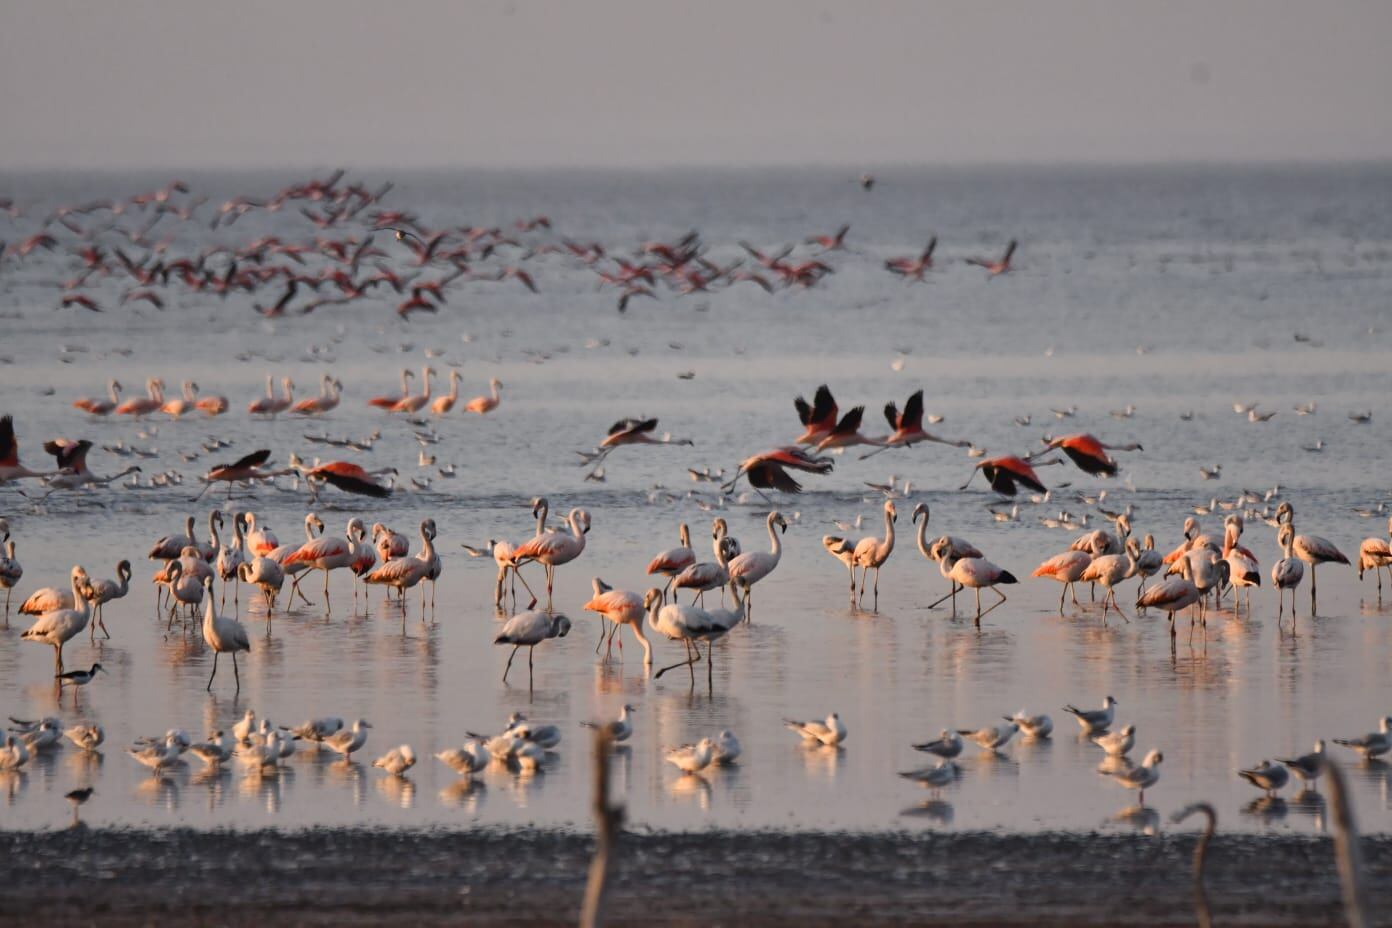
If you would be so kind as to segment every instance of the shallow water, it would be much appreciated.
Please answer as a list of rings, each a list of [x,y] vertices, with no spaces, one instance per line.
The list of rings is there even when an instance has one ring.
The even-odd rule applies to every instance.
[[[41,441],[57,435],[159,449],[158,460],[91,453],[93,470],[180,470],[183,487],[57,494],[40,507],[0,487],[26,576],[15,594],[64,583],[73,562],[104,578],[123,556],[137,564],[133,594],[106,609],[112,641],[68,647],[69,668],[100,660],[111,672],[58,709],[49,650],[20,640],[22,620],[0,635],[0,713],[101,722],[108,738],[100,760],[64,747],[0,782],[0,822],[17,829],[65,824],[64,792],[86,782],[97,787],[86,821],[212,827],[543,823],[587,827],[588,749],[579,722],[638,705],[634,741],[618,760],[618,779],[636,827],[1094,829],[1132,801],[1095,768],[1101,758],[1060,707],[1118,698],[1118,722],[1139,725],[1136,761],[1152,745],[1166,752],[1160,783],[1146,798],[1161,814],[1199,797],[1216,803],[1227,828],[1321,830],[1324,807],[1308,800],[1256,815],[1236,768],[1370,730],[1392,702],[1386,671],[1392,612],[1348,567],[1320,569],[1320,618],[1309,621],[1304,585],[1298,637],[1277,631],[1274,592],[1259,590],[1251,619],[1221,614],[1191,644],[1186,623],[1172,652],[1163,616],[1103,625],[1096,609],[1057,616],[1058,585],[1026,575],[1078,533],[1044,528],[1037,518],[1092,510],[1071,494],[1107,488],[1109,506],[1135,505],[1135,529],[1172,548],[1193,506],[1279,483],[1303,530],[1324,535],[1350,555],[1386,522],[1354,513],[1388,496],[1379,463],[1390,432],[1378,402],[1389,390],[1387,281],[1392,255],[1392,171],[1383,168],[1272,170],[945,172],[887,175],[870,195],[835,173],[406,176],[387,201],[437,223],[486,225],[546,211],[561,234],[619,249],[697,228],[723,262],[743,237],[768,246],[852,222],[851,247],[820,288],[767,295],[748,285],[709,295],[640,300],[622,317],[588,271],[554,254],[528,261],[542,293],[478,281],[458,289],[442,314],[399,323],[385,300],[269,322],[249,312],[250,298],[180,297],[165,313],[117,304],[119,284],[99,282],[103,316],[51,310],[71,259],[56,254],[0,265],[0,385],[29,466],[42,464]],[[1037,507],[1022,497],[1020,523],[994,522],[982,481],[959,493],[974,461],[941,445],[838,460],[835,473],[776,503],[792,520],[779,570],[756,588],[754,621],[718,645],[712,684],[677,674],[647,680],[633,639],[615,661],[594,656],[597,623],[580,611],[593,575],[641,592],[646,562],[690,522],[699,554],[708,553],[712,485],[690,481],[686,467],[724,467],[797,434],[790,399],[826,381],[880,433],[879,406],[922,387],[943,433],[1001,452],[1030,449],[1044,432],[1082,431],[1145,444],[1113,482],[1046,467],[1056,498]],[[155,615],[146,549],[193,512],[204,532],[209,505],[251,508],[286,541],[299,537],[308,497],[285,483],[227,505],[219,494],[188,503],[207,464],[261,448],[325,456],[304,434],[362,437],[377,427],[384,435],[370,454],[327,452],[434,480],[380,503],[328,492],[316,509],[337,533],[352,514],[408,531],[425,515],[436,517],[446,565],[432,622],[422,623],[414,594],[405,618],[376,592],[355,612],[346,576],[332,579],[333,613],[301,608],[267,623],[242,590],[241,608],[255,639],[237,698],[225,660],[209,697],[210,654]],[[531,536],[527,499],[541,492],[557,514],[579,505],[594,515],[585,555],[559,571],[556,604],[576,621],[571,636],[538,647],[533,691],[521,664],[500,684],[507,649],[493,646],[492,563],[468,558],[458,543]],[[200,777],[194,767],[156,780],[121,750],[137,735],[227,727],[248,707],[284,725],[328,713],[375,724],[360,764],[345,766],[301,752],[276,777]],[[453,480],[419,466],[411,426],[366,408],[365,397],[396,390],[398,368],[428,363],[461,366],[466,397],[500,377],[504,404],[486,419],[449,416],[428,453],[459,468]],[[913,502],[930,503],[933,532],[966,536],[1023,580],[979,629],[928,605],[946,583],[912,546]],[[965,775],[937,803],[893,774],[924,762],[908,745],[952,726],[975,726],[1020,708],[1053,714],[1057,734],[1045,744],[1013,743],[996,759],[964,752]],[[847,608],[845,570],[820,548],[834,520],[865,516],[862,535],[881,530],[876,483],[892,472],[914,484],[900,506],[899,547],[884,571],[878,615]],[[476,730],[494,731],[514,709],[561,726],[566,737],[544,773],[526,778],[492,768],[469,789],[429,755]],[[233,411],[216,421],[91,422],[68,404],[115,376],[131,387],[151,375],[230,396]],[[243,409],[269,371],[310,389],[328,368],[346,384],[345,403],[322,422],[250,422]],[[605,483],[586,482],[573,450],[592,447],[615,418],[647,414],[695,447],[619,449],[605,464]],[[164,178],[0,178],[0,194],[47,204],[138,191]],[[661,761],[663,748],[730,727],[746,749],[738,767],[692,780]],[[1354,766],[1355,797],[1366,830],[1392,828],[1392,766]],[[273,233],[308,241],[313,228],[284,212],[213,234],[176,226],[173,248]],[[803,750],[779,720],[839,712],[851,731],[843,751]],[[915,287],[881,271],[884,257],[915,252],[932,231],[948,264]],[[991,282],[951,258],[994,250],[1019,235],[1018,271]],[[757,497],[725,512],[747,550],[768,545]],[[274,189],[283,177],[188,177],[216,197]],[[372,769],[370,759],[403,742],[423,758],[404,782]],[[1271,528],[1252,520],[1245,540],[1268,570],[1279,555]],[[216,434],[234,447],[187,463],[178,457]],[[0,230],[10,242],[38,228],[38,206]],[[1263,425],[1232,413],[1239,400],[1279,412]],[[680,659],[680,646],[656,642],[658,666]],[[1222,479],[1204,481],[1198,467],[1222,463]],[[1076,417],[1060,422],[1048,410],[1077,404]]]

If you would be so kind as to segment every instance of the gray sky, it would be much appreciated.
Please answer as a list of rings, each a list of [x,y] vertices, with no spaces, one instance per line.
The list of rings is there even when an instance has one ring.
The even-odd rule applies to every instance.
[[[229,2],[0,0],[1,168],[347,164],[355,166],[819,163],[1375,159],[1392,157],[1392,3],[1385,0],[1252,0],[867,2],[588,0],[485,0],[481,2],[233,0]]]

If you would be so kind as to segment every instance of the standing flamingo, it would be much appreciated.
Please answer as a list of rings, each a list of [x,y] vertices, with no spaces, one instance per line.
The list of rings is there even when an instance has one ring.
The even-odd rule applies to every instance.
[[[373,407],[390,410],[398,403],[411,395],[409,389],[409,379],[414,376],[414,371],[408,368],[403,368],[401,372],[401,393],[396,395],[383,395],[370,398],[367,403]]]
[[[342,384],[331,375],[326,373],[321,376],[321,391],[319,396],[300,400],[292,405],[292,412],[303,415],[321,415],[331,411],[339,405],[341,397]]]
[[[1290,589],[1293,623],[1296,615],[1295,591],[1303,577],[1304,568],[1301,559],[1297,557],[1294,548],[1295,536],[1293,524],[1287,522],[1280,525],[1277,534],[1277,540],[1285,555],[1272,566],[1272,581],[1278,592],[1278,602],[1280,606],[1278,613],[1278,623],[1283,618],[1284,602],[1284,591]]]
[[[147,395],[143,397],[132,397],[122,402],[115,407],[114,412],[119,415],[129,415],[139,417],[143,417],[158,411],[162,408],[164,402],[163,393],[163,382],[156,378],[151,378],[146,381]]]
[[[292,567],[298,564],[304,564],[309,569],[323,570],[324,574],[324,593],[327,607],[331,612],[331,603],[329,595],[329,577],[332,570],[349,566],[354,558],[351,548],[354,526],[361,530],[362,522],[355,517],[350,520],[344,537],[335,537],[323,536],[307,542],[282,562],[282,567]]]
[[[787,523],[779,511],[770,511],[766,521],[771,547],[769,552],[753,551],[743,553],[729,562],[727,566],[732,591],[747,620],[752,617],[752,587],[773,572],[780,562],[782,550],[781,541],[775,527],[786,533]]]
[[[274,608],[276,600],[283,586],[284,572],[278,563],[266,556],[254,556],[251,560],[241,563],[238,568],[238,580],[259,587],[265,598],[268,616]]]
[[[1013,584],[1018,582],[1014,575],[982,557],[954,557],[952,543],[947,538],[940,538],[930,546],[930,557],[941,564],[947,577],[963,587],[973,588],[976,596],[976,608],[975,624],[979,629],[981,617],[1007,601],[1007,597],[996,588],[1000,584]],[[982,588],[990,588],[1000,599],[983,613],[980,602],[980,592]]]
[[[56,673],[63,672],[62,648],[66,643],[86,628],[91,614],[90,604],[82,596],[81,587],[86,573],[80,566],[73,566],[71,573],[71,586],[74,607],[57,609],[43,613],[20,638],[50,645],[55,649]]]
[[[239,604],[239,587],[240,581],[238,568],[245,560],[245,542],[243,532],[243,513],[234,513],[234,542],[230,545],[223,544],[217,532],[213,531],[213,538],[218,547],[215,564],[218,576],[223,582],[221,606],[225,606],[225,589],[228,581],[234,581],[234,605]],[[215,511],[216,529],[223,526],[223,515],[221,511]]]
[[[660,574],[669,578],[663,589],[664,602],[667,593],[677,575],[695,563],[697,557],[691,547],[689,529],[686,523],[680,523],[679,528],[679,546],[665,550],[656,555],[645,570],[648,575]]]
[[[548,598],[548,612],[552,610],[552,600],[555,568],[574,560],[584,551],[586,535],[590,529],[590,517],[587,511],[573,508],[568,517],[570,532],[558,532],[539,535],[517,548],[512,556],[518,566],[528,561],[539,561],[545,568]]]
[[[179,419],[185,414],[195,409],[196,398],[195,391],[195,385],[192,381],[184,380],[181,386],[182,391],[180,397],[168,400],[162,404],[160,411],[174,419]]]
[[[234,617],[220,615],[215,607],[212,587],[214,582],[212,576],[206,579],[207,603],[202,628],[203,637],[206,645],[214,650],[213,668],[207,686],[207,691],[211,692],[211,686],[216,674],[218,659],[221,653],[231,653],[234,666],[234,676],[236,680],[236,692],[240,691],[240,680],[236,652],[251,650],[248,634],[243,624]]]
[[[458,369],[450,370],[450,391],[446,394],[435,398],[431,404],[432,411],[439,416],[450,412],[458,400],[458,389],[461,375]]]
[[[108,640],[111,636],[104,623],[104,605],[113,600],[125,597],[129,591],[129,585],[132,575],[131,563],[127,560],[121,560],[116,567],[118,580],[106,579],[94,580],[89,577],[85,578],[81,595],[91,604],[95,612],[90,628],[93,642],[95,639],[95,631],[99,625]]]
[[[244,541],[247,554],[266,556],[280,546],[279,542],[274,533],[267,527],[258,525],[257,518],[253,512],[248,511],[242,514],[245,527]]]
[[[390,408],[390,412],[402,412],[410,414],[416,413],[428,403],[431,397],[431,379],[435,372],[433,368],[429,366],[422,367],[423,393],[405,396]]]
[[[5,627],[8,628],[11,603],[12,590],[22,577],[24,569],[16,557],[16,544],[10,537],[9,532],[5,531],[3,539],[4,554],[0,556],[0,586],[4,587],[6,591]]]
[[[214,394],[198,396],[195,401],[195,407],[207,417],[212,417],[224,414],[228,409],[230,404],[226,396]]]
[[[422,540],[422,549],[416,556],[391,560],[377,567],[363,578],[365,583],[385,585],[395,588],[404,601],[405,590],[415,586],[428,577],[431,566],[436,557],[433,544],[436,533],[434,520],[426,519],[420,523],[420,533]],[[424,594],[422,590],[422,620],[424,620]]]
[[[930,519],[930,509],[926,503],[918,503],[912,514],[913,521],[919,524],[917,535],[917,545],[920,552],[926,560],[939,562],[941,571],[944,577],[950,579],[950,592],[928,607],[932,608],[950,597],[952,601],[953,616],[955,616],[955,595],[962,587],[950,577],[950,570],[943,561],[933,555],[932,548],[927,538],[927,530]],[[979,558],[984,557],[983,553],[969,542],[956,536],[945,535],[936,540],[947,543],[949,553],[953,560],[964,558]]]
[[[1089,552],[1080,550],[1069,550],[1054,556],[1039,565],[1031,575],[1035,577],[1047,577],[1063,584],[1059,604],[1059,614],[1063,615],[1066,594],[1072,592],[1074,605],[1079,605],[1076,592],[1076,582],[1082,578],[1092,560],[1092,556]]]
[[[1135,605],[1138,611],[1149,608],[1157,608],[1168,613],[1170,636],[1173,642],[1176,636],[1175,619],[1176,613],[1197,603],[1202,594],[1191,578],[1191,561],[1186,557],[1179,562],[1180,575],[1167,577],[1163,580],[1147,588],[1143,593],[1139,594]]]
[[[565,615],[546,612],[528,612],[512,616],[494,640],[494,644],[510,644],[514,645],[502,679],[505,684],[512,661],[521,646],[529,647],[529,689],[533,681],[533,660],[535,647],[545,640],[566,636],[571,628],[571,622]]]
[[[740,553],[737,540],[727,535],[720,535],[716,541],[716,562],[702,562],[691,565],[676,576],[673,582],[674,598],[676,590],[686,588],[695,591],[694,604],[703,604],[704,592],[719,588],[722,592],[722,605],[724,601],[724,588],[729,582],[728,563]]]
[[[629,626],[645,652],[644,664],[651,667],[652,661],[651,646],[643,631],[643,621],[647,613],[642,597],[633,592],[613,589],[597,577],[593,579],[594,596],[583,606],[584,610],[598,613],[604,619],[614,624],[614,630],[608,635],[611,648],[614,636],[620,632],[622,626]],[[621,653],[623,649],[622,636],[618,635]],[[602,625],[601,645],[605,638]]]
[[[477,396],[469,400],[463,408],[463,412],[478,414],[486,414],[497,408],[500,403],[500,388],[504,385],[498,378],[490,378],[490,394]]]
[[[823,537],[823,543],[831,553],[847,564],[851,577],[850,581],[852,604],[856,605],[855,580],[854,569],[859,566],[862,571],[859,597],[861,606],[869,570],[874,569],[876,573],[874,588],[874,610],[877,611],[878,593],[878,581],[881,568],[894,549],[895,539],[894,525],[897,520],[897,512],[892,499],[884,502],[885,536],[883,540],[876,536],[866,536],[853,544],[835,536]],[[837,552],[847,550],[845,557]]]
[[[1361,582],[1366,570],[1372,570],[1376,575],[1379,601],[1382,595],[1382,569],[1386,567],[1392,580],[1392,546],[1387,538],[1369,537],[1361,542],[1359,550],[1358,577]],[[1388,527],[1389,537],[1392,537],[1392,518],[1389,518]]]
[[[113,379],[108,382],[108,397],[82,397],[72,403],[73,407],[84,411],[95,416],[109,416],[120,403],[120,394],[123,388],[119,382]]]
[[[1128,618],[1115,598],[1115,586],[1123,580],[1135,575],[1136,561],[1128,548],[1124,554],[1108,554],[1093,558],[1079,579],[1094,583],[1100,583],[1108,590],[1104,600],[1104,610],[1103,615],[1105,623],[1109,605],[1115,607],[1124,620]]]
[[[268,373],[265,380],[265,394],[248,403],[248,413],[253,415],[262,414],[271,414],[277,401],[274,391],[274,380],[273,375]]]
[[[1302,534],[1293,537],[1293,549],[1296,556],[1309,565],[1311,574],[1311,602],[1310,613],[1313,618],[1317,614],[1316,597],[1316,567],[1322,563],[1337,563],[1349,565],[1350,561],[1337,547],[1321,536]],[[1277,513],[1278,522],[1283,520],[1294,527],[1294,508],[1289,502],[1282,502],[1278,508]]]

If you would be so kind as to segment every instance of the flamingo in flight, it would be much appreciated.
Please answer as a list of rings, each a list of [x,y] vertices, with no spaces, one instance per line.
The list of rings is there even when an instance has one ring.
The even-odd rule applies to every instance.
[[[40,502],[59,490],[75,489],[87,485],[107,485],[127,475],[142,471],[138,465],[133,465],[107,477],[99,477],[87,468],[86,456],[92,445],[88,440],[73,441],[61,437],[44,443],[44,450],[55,458],[59,471],[44,480],[49,490],[40,500]]]
[[[1122,445],[1111,445],[1104,443],[1092,435],[1084,433],[1052,438],[1047,443],[1047,450],[1059,449],[1081,470],[1090,475],[1097,476],[1115,476],[1119,470],[1115,460],[1107,454],[1107,450],[1130,451],[1140,451],[1144,448],[1138,443]]]
[[[643,419],[625,418],[612,425],[605,438],[593,452],[577,452],[582,458],[582,465],[601,462],[617,447],[634,444],[693,445],[692,439],[673,439],[668,433],[659,438],[654,438],[652,433],[656,430],[659,420],[655,418]]]
[[[944,439],[927,432],[922,427],[924,414],[923,391],[919,389],[907,399],[901,413],[893,402],[886,403],[884,415],[893,433],[879,442],[882,446],[861,456],[862,460],[879,453],[890,448],[909,447],[921,441],[928,441],[960,447],[971,447],[970,441]]]
[[[15,435],[12,416],[6,415],[0,418],[0,484],[24,478],[43,478],[53,476],[54,472],[35,472],[20,464],[18,444]]]
[[[796,446],[786,446],[758,453],[742,461],[735,475],[730,482],[722,486],[723,492],[730,493],[740,477],[744,476],[753,488],[763,496],[762,489],[774,489],[789,493],[799,493],[803,487],[788,473],[788,469],[817,474],[827,474],[832,471],[834,464],[831,458],[811,454]]]
[[[841,449],[857,445],[883,446],[882,440],[867,437],[859,433],[864,413],[864,406],[857,406],[845,413],[829,433],[814,446],[817,451]]]
[[[816,235],[806,239],[804,244],[816,245],[827,251],[840,250],[844,248],[844,240],[850,228],[850,224],[843,224],[833,235]]]
[[[984,460],[978,463],[973,470],[971,477],[958,489],[965,489],[978,471],[982,473],[994,491],[1008,497],[1016,496],[1018,483],[1041,493],[1047,491],[1029,461],[1016,456],[1002,456]]]
[[[230,464],[215,465],[204,477],[205,487],[191,500],[195,502],[216,482],[226,482],[228,486],[228,499],[231,498],[233,485],[238,482],[250,482],[256,480],[270,478],[284,474],[289,471],[262,471],[261,467],[269,460],[272,452],[268,449],[260,449],[245,456]]]
[[[965,258],[965,263],[985,269],[988,273],[988,279],[1007,272],[1011,269],[1011,261],[1017,247],[1017,240],[1010,240],[1004,253],[999,259],[981,258]]]
[[[814,395],[813,404],[809,405],[801,395],[793,401],[800,420],[804,427],[804,433],[794,440],[794,444],[803,445],[816,444],[832,432],[838,422],[838,407],[827,385],[823,384],[818,387]]]
[[[917,257],[895,257],[884,262],[885,268],[892,273],[912,281],[923,282],[925,273],[933,267],[932,255],[937,245],[937,237],[933,236],[922,253]]]
[[[345,492],[379,498],[390,497],[393,488],[376,483],[372,476],[388,473],[397,474],[396,468],[384,468],[369,472],[357,464],[344,461],[334,461],[319,463],[307,468],[298,457],[292,454],[290,461],[290,469],[299,472],[310,486],[313,496],[317,499],[319,487],[325,484],[332,485]]]

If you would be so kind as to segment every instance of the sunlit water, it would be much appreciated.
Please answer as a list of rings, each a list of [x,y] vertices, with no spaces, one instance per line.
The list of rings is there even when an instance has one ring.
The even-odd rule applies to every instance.
[[[1302,586],[1298,638],[1278,631],[1268,570],[1279,555],[1271,528],[1253,521],[1245,539],[1263,561],[1253,617],[1215,616],[1203,641],[1184,624],[1173,652],[1162,615],[1103,625],[1095,607],[1057,616],[1058,586],[1027,574],[1077,534],[1041,527],[1038,517],[1091,511],[1073,493],[1108,488],[1112,507],[1134,504],[1136,530],[1172,548],[1193,506],[1280,484],[1304,531],[1322,533],[1354,558],[1361,537],[1384,534],[1385,520],[1355,514],[1387,497],[1388,275],[1392,254],[1392,176],[1385,168],[1275,170],[888,173],[869,195],[835,172],[404,177],[388,204],[417,210],[427,224],[496,224],[545,211],[561,234],[620,250],[699,228],[717,260],[736,258],[738,238],[774,246],[852,222],[851,247],[819,288],[768,295],[748,284],[714,294],[638,301],[621,317],[590,271],[554,254],[527,262],[542,291],[478,282],[453,290],[448,310],[400,324],[384,300],[269,323],[250,312],[250,298],[180,297],[164,312],[117,304],[118,283],[97,284],[105,315],[52,310],[69,259],[41,254],[0,266],[2,409],[15,415],[25,462],[42,464],[41,441],[59,435],[159,449],[157,461],[91,454],[99,474],[135,463],[185,474],[183,487],[59,494],[40,507],[0,488],[25,571],[15,602],[40,585],[64,585],[72,563],[109,577],[122,556],[137,564],[134,592],[106,609],[112,641],[68,647],[69,669],[99,659],[111,673],[58,706],[49,648],[20,641],[20,617],[0,637],[0,713],[102,723],[108,739],[99,758],[65,746],[0,779],[0,824],[54,828],[66,822],[65,791],[93,783],[87,822],[207,826],[585,824],[589,749],[580,723],[636,704],[636,735],[617,761],[617,779],[636,827],[1091,829],[1133,801],[1095,768],[1102,759],[1060,707],[1119,699],[1118,722],[1139,725],[1136,761],[1151,746],[1165,751],[1162,779],[1146,801],[1163,813],[1198,797],[1215,802],[1227,828],[1313,830],[1325,824],[1321,803],[1291,801],[1282,816],[1248,814],[1257,792],[1236,777],[1238,766],[1308,750],[1315,739],[1363,734],[1391,707],[1392,610],[1347,567],[1320,569],[1321,617],[1311,622]],[[724,467],[797,434],[791,399],[826,381],[845,408],[867,404],[867,433],[883,431],[878,409],[922,387],[942,431],[1000,452],[1029,450],[1045,432],[1084,430],[1146,447],[1123,457],[1123,479],[1101,482],[1064,467],[1041,471],[1047,484],[1071,483],[1044,506],[1022,501],[1020,523],[994,522],[982,481],[959,493],[974,463],[959,450],[930,445],[860,461],[853,451],[777,506],[792,519],[780,568],[757,588],[754,621],[717,646],[714,676],[647,678],[633,639],[613,661],[594,655],[599,623],[580,611],[593,576],[641,592],[646,562],[690,522],[699,554],[709,553],[712,485],[690,481],[686,467]],[[353,514],[412,534],[421,517],[437,518],[446,570],[427,623],[413,592],[406,617],[375,591],[357,611],[346,574],[332,579],[333,613],[301,607],[268,623],[243,588],[240,609],[255,638],[236,698],[227,660],[206,695],[211,659],[198,633],[169,632],[155,612],[146,549],[193,512],[203,533],[210,505],[252,509],[286,541],[299,537],[308,497],[284,485],[226,505],[220,493],[189,505],[205,467],[257,448],[323,455],[303,434],[363,437],[377,427],[384,435],[370,454],[330,453],[400,470],[407,488],[383,503],[327,492],[317,509],[336,534]],[[530,537],[529,497],[542,492],[558,514],[580,505],[594,516],[584,556],[559,571],[557,605],[576,621],[572,635],[537,648],[534,691],[521,655],[504,687],[490,561],[469,559],[458,544]],[[199,776],[197,762],[157,780],[123,753],[137,735],[226,728],[249,707],[283,725],[330,714],[374,723],[367,747],[349,767],[301,751],[276,776]],[[428,453],[458,468],[453,480],[419,464],[411,426],[365,407],[365,397],[396,390],[399,367],[428,361],[461,368],[467,397],[502,379],[503,406],[489,418],[449,416]],[[926,607],[947,587],[915,549],[909,515],[916,500],[931,504],[933,532],[966,536],[1023,579],[981,627]],[[1044,744],[1014,742],[997,758],[964,752],[965,775],[936,803],[894,774],[927,762],[908,747],[946,727],[974,727],[1021,708],[1052,714],[1058,731]],[[914,486],[900,506],[899,545],[882,576],[879,614],[848,609],[845,570],[821,549],[834,520],[866,516],[860,535],[881,531],[880,498],[865,486],[894,473]],[[565,738],[542,774],[491,769],[468,787],[430,756],[474,730],[495,731],[512,710],[561,727]],[[131,387],[154,375],[230,396],[233,411],[216,421],[92,422],[68,404],[116,377]],[[345,382],[345,403],[323,422],[251,422],[243,411],[269,371],[311,390],[326,369]],[[593,446],[617,417],[647,414],[695,447],[619,449],[605,464],[606,483],[585,482],[574,451]],[[164,178],[4,178],[0,194],[47,205],[141,190]],[[662,761],[663,749],[728,727],[746,748],[737,767],[687,779]],[[1392,827],[1392,766],[1354,766],[1356,802],[1366,829]],[[839,712],[851,731],[843,751],[803,749],[780,720]],[[883,258],[915,252],[936,232],[945,266],[921,287],[883,272]],[[309,241],[314,230],[287,212],[196,238],[241,244],[262,233]],[[1012,235],[1022,239],[1017,272],[991,282],[953,258],[996,251]],[[747,550],[768,545],[758,498],[725,511]],[[283,178],[189,177],[212,196],[270,192]],[[404,781],[371,768],[373,757],[405,742],[422,758]],[[33,216],[0,222],[0,237],[13,242],[39,226]],[[1239,400],[1279,412],[1263,425],[1231,412]],[[181,463],[213,435],[233,448]],[[680,645],[656,642],[658,666],[681,659]],[[1077,417],[1058,423],[1048,410],[1077,404]],[[1368,408],[1374,421],[1356,425],[1345,414]],[[428,491],[409,489],[410,476],[434,478]],[[1217,464],[1223,477],[1205,482],[1198,467]]]

